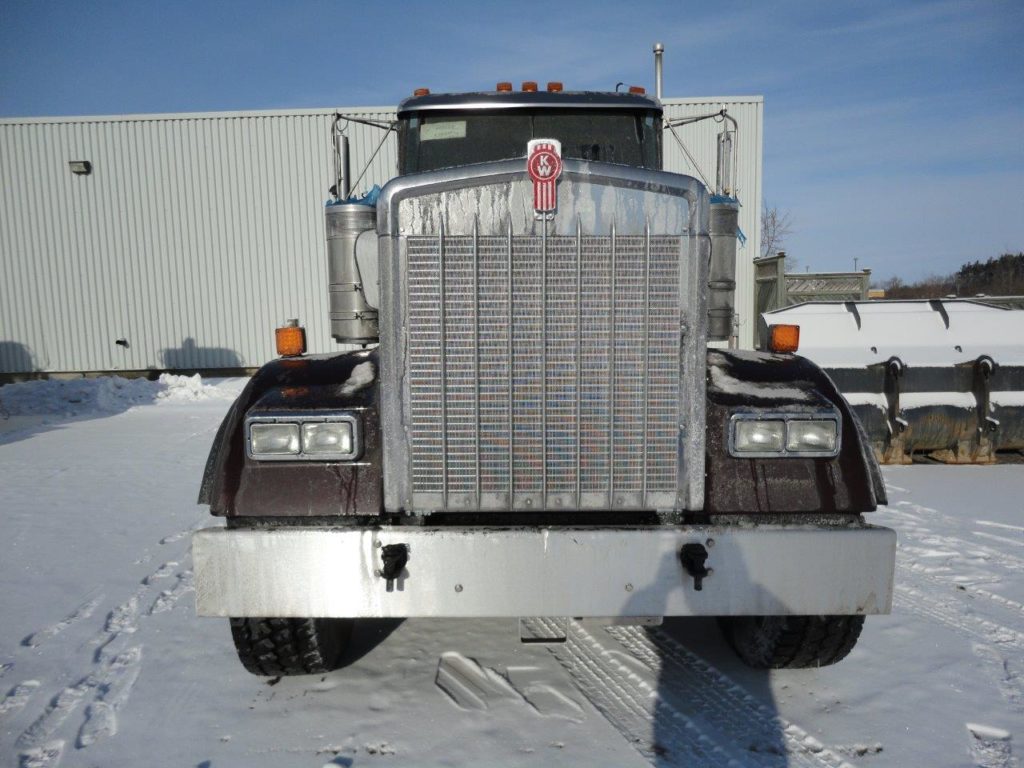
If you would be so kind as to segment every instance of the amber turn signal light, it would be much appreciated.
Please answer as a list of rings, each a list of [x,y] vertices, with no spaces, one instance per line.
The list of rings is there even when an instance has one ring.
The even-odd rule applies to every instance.
[[[304,328],[298,325],[298,321],[294,320],[289,322],[285,326],[277,328],[275,332],[276,350],[281,357],[298,357],[306,352],[306,340]]]
[[[770,351],[778,353],[795,353],[799,347],[799,342],[800,330],[798,325],[778,324],[769,326],[769,338],[768,347]]]
[[[418,88],[414,90],[413,95],[416,97],[425,96],[430,94],[429,88]]]
[[[547,83],[547,92],[563,92],[563,83],[556,81],[552,81]]]
[[[538,89],[538,84],[534,81],[523,81],[522,84],[522,92],[536,92]]]
[[[501,92],[511,92],[513,89],[512,82],[503,81],[497,83],[496,87],[496,91]]]
[[[642,95],[646,95],[646,89],[641,86],[630,86],[628,90],[630,94]]]

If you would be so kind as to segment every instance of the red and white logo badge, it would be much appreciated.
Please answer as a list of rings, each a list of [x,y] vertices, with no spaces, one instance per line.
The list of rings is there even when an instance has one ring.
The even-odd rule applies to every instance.
[[[527,170],[534,184],[534,208],[537,213],[553,213],[557,207],[557,188],[556,183],[562,171],[561,148],[560,141],[553,139],[535,139],[528,142]]]

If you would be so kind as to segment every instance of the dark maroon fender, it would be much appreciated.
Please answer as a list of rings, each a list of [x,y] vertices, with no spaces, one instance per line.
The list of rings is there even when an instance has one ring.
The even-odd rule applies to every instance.
[[[872,511],[887,500],[881,473],[858,419],[830,379],[814,362],[799,356],[742,351],[708,350],[706,473],[706,512],[710,514],[806,513],[851,514]],[[729,423],[733,412],[796,412],[835,407],[841,418],[841,443],[839,455],[833,458],[736,458],[729,455]]]
[[[206,465],[198,502],[210,505],[212,514],[230,517],[292,517],[375,516],[382,512],[382,447],[378,409],[378,358],[375,350],[326,356],[276,360],[260,369],[230,409],[217,434]],[[708,353],[706,480],[706,514],[855,514],[871,511],[887,501],[880,471],[857,419],[827,375],[812,362],[799,356],[713,350]],[[243,425],[248,412],[292,410],[358,410],[362,418],[364,449],[360,460],[353,464],[326,462],[254,462],[245,456]],[[728,450],[729,419],[734,412],[810,410],[834,408],[841,414],[842,438],[840,454],[835,458],[775,459],[731,457]],[[372,382],[353,391],[345,386],[357,365],[371,363],[374,374]]]
[[[254,375],[222,421],[208,458],[199,495],[199,503],[210,505],[211,514],[230,517],[295,517],[372,516],[381,514],[383,498],[381,440],[378,408],[379,364],[376,349],[332,355],[279,359],[265,365]],[[362,424],[363,451],[357,462],[261,462],[248,459],[245,449],[244,422],[248,413],[300,411],[358,411]],[[367,381],[365,367],[359,371],[359,387],[351,383],[353,371],[360,365],[372,367],[372,380]]]

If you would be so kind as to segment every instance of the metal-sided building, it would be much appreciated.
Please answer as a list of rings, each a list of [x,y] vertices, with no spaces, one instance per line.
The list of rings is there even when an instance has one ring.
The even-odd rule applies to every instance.
[[[326,249],[322,214],[333,167],[330,128],[336,112],[387,123],[395,117],[391,107],[0,120],[0,260],[0,374],[111,371],[229,369],[257,367],[274,356],[273,328],[293,316],[305,323],[311,352],[336,350],[328,329]],[[738,122],[737,193],[741,203],[740,226],[747,240],[738,250],[736,302],[741,346],[750,347],[755,323],[753,262],[760,248],[763,98],[664,99],[669,119],[727,110]],[[395,134],[354,122],[347,125],[356,192],[394,177],[397,164]],[[719,122],[707,120],[677,129],[690,157],[666,130],[663,146],[666,170],[693,175],[714,184]]]

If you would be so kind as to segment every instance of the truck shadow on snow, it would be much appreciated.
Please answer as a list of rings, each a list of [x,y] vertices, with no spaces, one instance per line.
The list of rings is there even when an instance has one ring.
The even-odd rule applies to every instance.
[[[361,619],[355,622],[350,642],[343,655],[341,665],[346,667],[356,662],[371,652],[384,642],[396,630],[404,623],[405,619]]]

